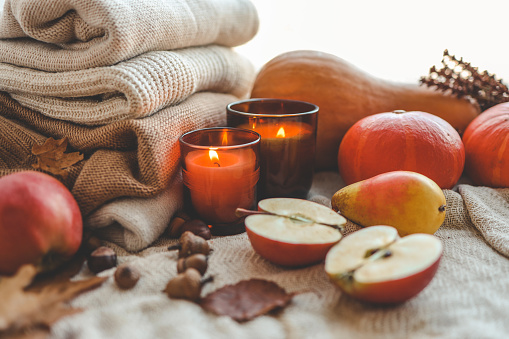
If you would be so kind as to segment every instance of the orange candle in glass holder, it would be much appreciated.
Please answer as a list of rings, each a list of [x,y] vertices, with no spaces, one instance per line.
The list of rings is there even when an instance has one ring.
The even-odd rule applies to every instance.
[[[194,210],[204,221],[212,225],[212,230],[222,228],[221,234],[230,226],[239,222],[239,218],[235,216],[235,210],[239,207],[248,209],[256,206],[256,184],[259,178],[258,149],[260,138],[258,134],[236,129],[216,128],[195,131],[185,134],[181,138],[181,152],[184,184],[188,191],[191,203]]]

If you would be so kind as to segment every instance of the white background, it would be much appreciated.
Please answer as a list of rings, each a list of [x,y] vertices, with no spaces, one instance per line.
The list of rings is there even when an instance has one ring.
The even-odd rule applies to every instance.
[[[443,49],[448,49],[451,54],[470,62],[481,70],[487,70],[501,78],[509,80],[509,0],[468,1],[430,0],[421,1],[403,0],[348,0],[252,0],[258,10],[260,18],[260,31],[254,39],[237,50],[249,57],[258,68],[272,58],[286,51],[300,49],[312,49],[330,53],[345,59],[360,68],[376,76],[390,80],[417,83],[420,77],[427,74],[431,66],[441,64]]]
[[[451,53],[462,58],[483,70],[487,70],[504,79],[509,79],[509,0],[460,1],[456,0],[366,0],[252,0],[258,10],[260,18],[260,31],[254,39],[237,50],[251,59],[257,69],[272,58],[286,51],[301,49],[312,49],[330,53],[345,59],[360,68],[374,75],[385,79],[406,82],[418,82],[420,76],[426,75],[432,65],[439,65],[445,48]],[[5,0],[0,0],[1,9]]]

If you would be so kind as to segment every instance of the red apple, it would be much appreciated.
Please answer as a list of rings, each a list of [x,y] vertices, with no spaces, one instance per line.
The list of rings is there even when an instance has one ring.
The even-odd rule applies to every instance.
[[[25,171],[8,175],[0,178],[0,274],[11,275],[23,264],[35,264],[43,270],[50,269],[73,256],[77,251],[82,241],[82,217],[76,201],[70,192],[60,181],[44,173],[33,171]]]
[[[413,234],[400,238],[396,229],[390,226],[373,226],[355,232],[347,236],[330,250],[325,260],[325,271],[333,282],[337,284],[342,291],[351,296],[360,300],[374,303],[389,304],[401,303],[415,296],[427,286],[436,273],[443,250],[442,242],[432,234]]]
[[[323,261],[329,249],[343,237],[339,229],[347,221],[331,209],[317,203],[300,199],[284,198],[272,198],[260,201],[258,205],[259,210],[268,214],[249,215],[245,220],[246,232],[255,251],[260,255],[273,263],[284,266],[295,267],[309,265]]]

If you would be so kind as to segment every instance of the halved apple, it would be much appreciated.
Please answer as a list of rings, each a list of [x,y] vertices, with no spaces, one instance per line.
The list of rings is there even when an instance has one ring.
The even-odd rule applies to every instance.
[[[400,238],[396,229],[390,226],[373,226],[355,232],[345,237],[327,253],[325,264],[325,271],[333,282],[337,284],[342,291],[355,298],[374,303],[391,304],[403,302],[415,296],[427,286],[436,273],[443,251],[441,240],[431,234],[413,234]]]
[[[258,203],[259,212],[253,215],[249,215],[245,220],[246,232],[255,251],[260,255],[273,263],[284,266],[294,267],[310,265],[324,260],[329,249],[342,238],[341,229],[346,220],[333,210],[320,204],[306,200],[289,198],[272,198],[263,200]]]

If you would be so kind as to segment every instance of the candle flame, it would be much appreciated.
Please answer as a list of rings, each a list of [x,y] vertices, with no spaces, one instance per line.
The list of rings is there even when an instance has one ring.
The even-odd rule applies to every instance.
[[[285,136],[285,131],[283,127],[284,126],[281,126],[278,131],[276,137],[280,138],[284,138]]]
[[[213,148],[209,149],[209,157],[212,163],[218,165],[216,166],[220,167],[218,154]]]

